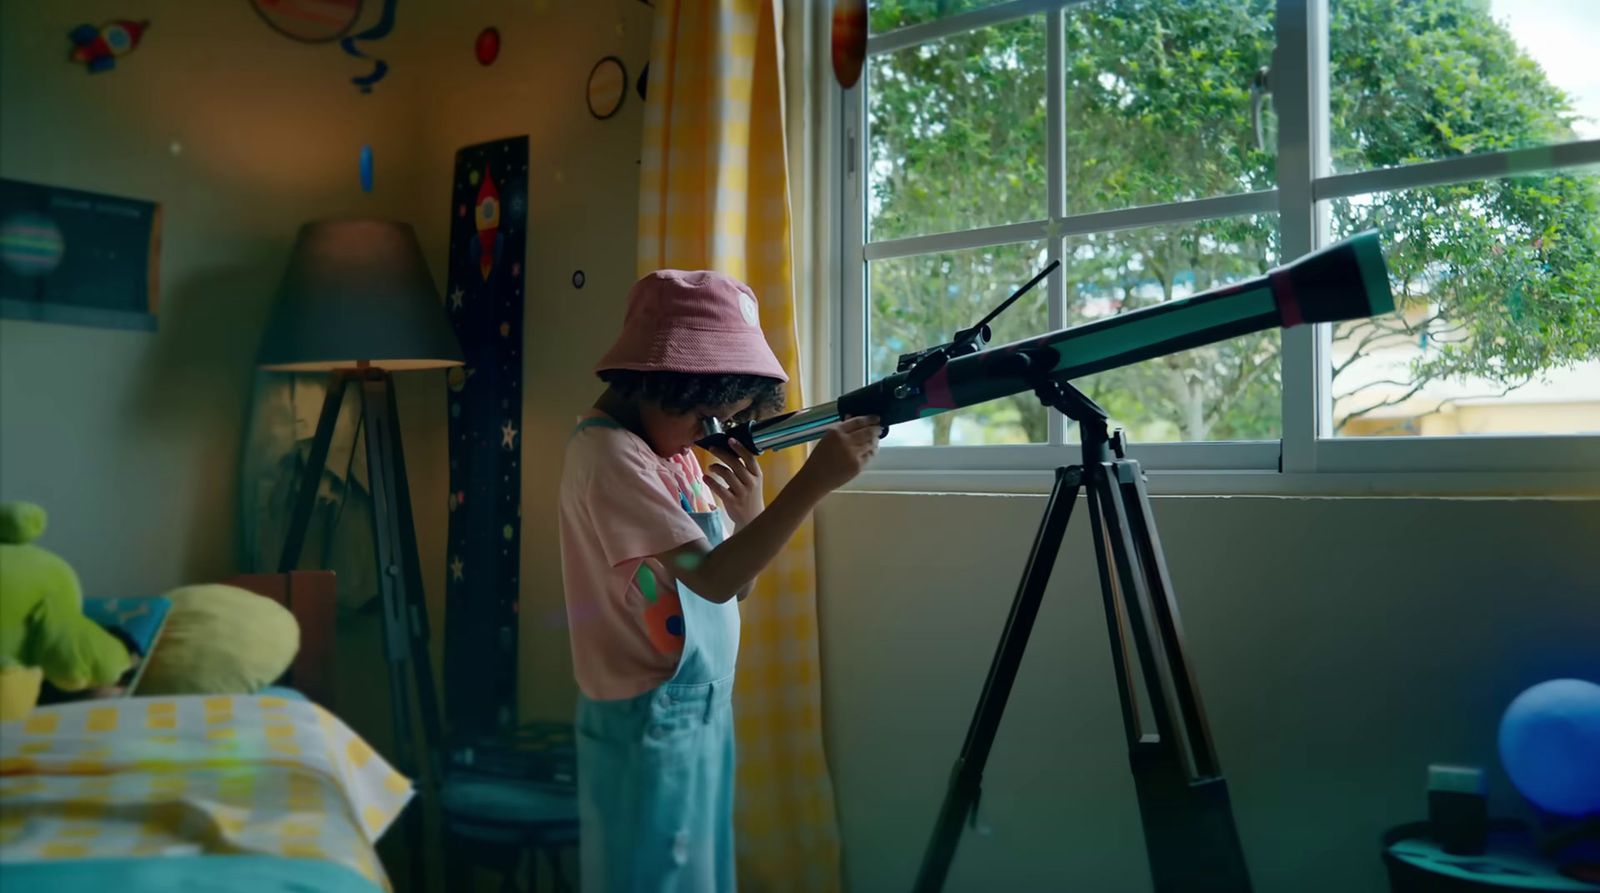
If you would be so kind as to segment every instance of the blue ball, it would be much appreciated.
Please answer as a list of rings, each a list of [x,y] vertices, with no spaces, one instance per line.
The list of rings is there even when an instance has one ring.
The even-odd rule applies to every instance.
[[[1577,679],[1560,679],[1544,682],[1527,689],[1510,703],[1501,720],[1498,739],[1501,760],[1513,784],[1528,800],[1546,812],[1569,817],[1600,817],[1600,685]]]

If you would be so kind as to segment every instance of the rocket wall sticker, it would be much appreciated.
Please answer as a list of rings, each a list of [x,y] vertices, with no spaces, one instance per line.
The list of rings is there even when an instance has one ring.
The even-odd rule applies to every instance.
[[[90,74],[105,72],[114,69],[117,57],[131,52],[138,47],[144,33],[150,26],[150,21],[114,20],[97,27],[89,24],[79,25],[68,34],[73,46],[70,56],[72,62],[84,64]]]

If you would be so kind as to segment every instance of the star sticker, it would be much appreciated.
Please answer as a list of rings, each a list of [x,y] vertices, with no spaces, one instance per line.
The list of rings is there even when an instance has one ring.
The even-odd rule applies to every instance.
[[[463,581],[463,574],[464,566],[458,554],[453,559],[450,566],[453,581]]]
[[[514,448],[515,444],[515,439],[518,433],[509,419],[502,426],[500,430],[503,448],[510,450]]]
[[[450,298],[452,305],[452,309],[457,310],[461,309],[464,297],[464,293],[462,289],[458,287],[451,293]]]

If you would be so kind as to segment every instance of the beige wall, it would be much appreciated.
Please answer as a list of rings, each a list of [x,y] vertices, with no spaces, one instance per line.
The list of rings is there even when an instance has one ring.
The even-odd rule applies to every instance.
[[[1463,762],[1494,767],[1498,714],[1523,686],[1561,675],[1600,679],[1600,581],[1591,554],[1600,537],[1600,501],[1387,499],[1166,498],[1155,501],[1194,665],[1232,795],[1256,890],[1310,893],[1384,889],[1375,840],[1386,827],[1425,816],[1425,772],[1428,762]],[[826,729],[839,800],[850,890],[905,889],[915,870],[978,695],[1043,505],[1041,497],[860,494],[836,495],[819,521]],[[989,835],[966,835],[948,889],[1141,891],[1148,883],[1085,515],[1075,518],[991,760],[981,811]],[[1493,775],[1495,813],[1519,812],[1503,775]]]
[[[242,0],[220,4],[153,0],[134,5],[96,0],[68,4],[5,0],[0,3],[0,176],[158,201],[164,206],[159,329],[155,334],[0,320],[0,498],[37,500],[52,514],[46,544],[72,561],[91,594],[138,594],[230,573],[237,567],[238,459],[260,330],[296,229],[307,218],[340,214],[409,215],[414,201],[410,175],[415,118],[408,98],[416,73],[399,38],[382,44],[393,71],[371,96],[361,96],[346,80],[363,65],[332,46],[299,45],[269,30]],[[135,13],[153,22],[141,45],[110,72],[93,76],[68,61],[68,30],[82,22],[99,22]],[[359,189],[356,160],[362,143],[374,146],[378,186],[370,196]]]
[[[450,178],[456,149],[478,142],[524,134],[530,138],[524,344],[522,593],[520,639],[520,700],[525,717],[570,718],[575,696],[562,600],[555,509],[561,454],[573,420],[600,392],[590,369],[614,336],[634,273],[639,154],[643,104],[630,87],[620,112],[605,121],[592,118],[585,103],[587,76],[595,62],[610,54],[623,60],[631,83],[648,57],[652,11],[634,0],[598,3],[558,2],[509,4],[479,1],[429,8],[423,25],[429,37],[428,73],[416,106],[421,117],[419,229],[436,277],[446,271]],[[418,457],[408,464],[414,494],[446,493],[447,458],[440,438],[433,453],[418,453],[416,432],[431,419],[442,430],[444,414],[407,413],[407,448]],[[443,589],[444,499],[414,497],[429,585]],[[486,23],[499,27],[503,49],[494,67],[482,68],[472,56],[473,38]],[[587,275],[584,289],[574,289],[570,277],[579,268]],[[443,409],[442,389],[427,407]]]

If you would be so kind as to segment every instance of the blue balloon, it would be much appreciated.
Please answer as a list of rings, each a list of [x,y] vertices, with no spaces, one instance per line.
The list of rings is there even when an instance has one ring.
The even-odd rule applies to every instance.
[[[1560,679],[1544,682],[1527,689],[1510,703],[1501,720],[1498,739],[1501,760],[1513,784],[1529,801],[1550,814],[1572,817],[1600,817],[1600,685],[1579,679]]]

